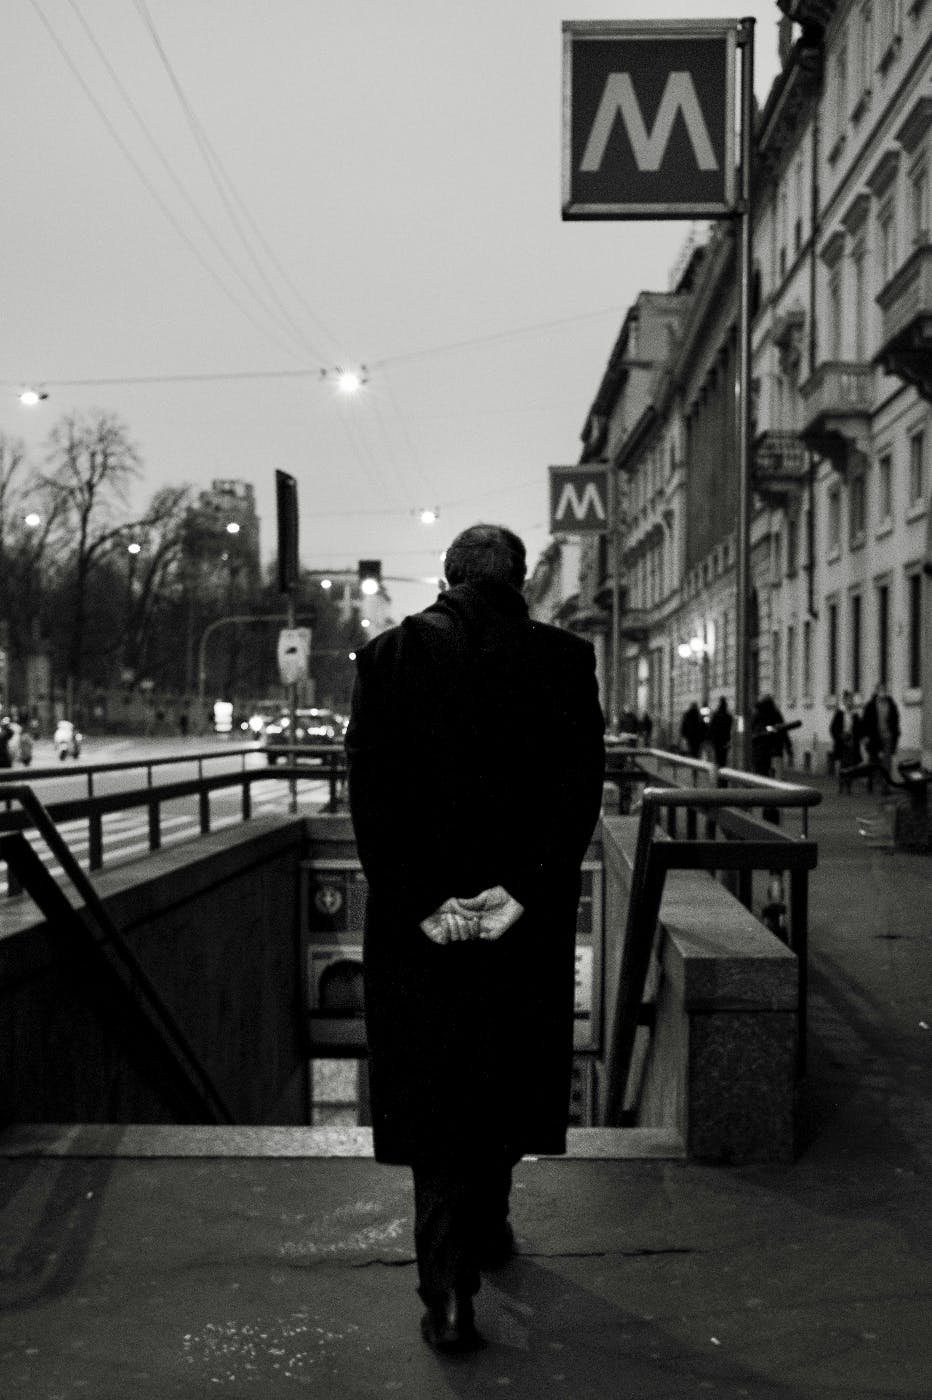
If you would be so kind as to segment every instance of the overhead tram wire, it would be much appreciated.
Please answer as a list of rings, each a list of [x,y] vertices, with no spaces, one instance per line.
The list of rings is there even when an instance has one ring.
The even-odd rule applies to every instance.
[[[400,424],[409,448],[412,463],[421,480],[426,483],[426,475],[422,465],[418,448],[415,442],[409,425],[400,408],[390,374],[385,373],[382,377],[386,387],[389,399],[396,417]]]
[[[376,489],[381,491],[389,499],[393,494],[383,476],[377,462],[354,416],[348,414],[346,404],[337,401],[337,413],[358,462],[369,476]]]
[[[63,378],[38,377],[44,385],[51,387],[96,387],[172,383],[301,378],[321,378],[328,372],[323,365],[286,369],[268,369],[244,371],[213,371],[122,376]],[[369,371],[411,360],[522,336],[539,329],[564,327],[601,316],[620,314],[616,308],[605,309],[531,326],[524,326],[466,340],[459,341],[366,362]],[[390,397],[394,399],[393,387],[389,376],[385,374],[382,378]],[[401,422],[408,428],[395,400],[394,406]],[[409,445],[416,461],[416,448],[409,435]],[[38,11],[37,0],[30,1]]]
[[[135,0],[135,7],[150,37],[181,107],[212,182],[246,253],[282,314],[308,352],[310,345],[264,267],[246,233],[233,201],[237,203],[264,246],[268,247],[265,239],[258,235],[258,226],[239,193],[181,83],[169,58],[144,0]],[[339,346],[339,342],[315,316],[320,327],[335,346]]]
[[[293,336],[303,355],[308,353],[308,345],[305,339],[280,313],[273,303],[265,299],[260,291],[234,259],[182,181],[158,142],[103,48],[76,0],[69,0],[70,6],[117,90],[158,159],[168,177],[216,250],[225,261],[229,269],[269,319],[278,323],[282,331]]]
[[[256,318],[251,309],[245,305],[206,258],[177,219],[114,126],[42,9],[39,0],[30,0],[31,5],[57,50],[122,153],[170,225],[194,255],[207,273],[224,294],[251,323],[254,327],[286,353],[292,356],[295,352],[291,346],[279,339],[278,335]]]
[[[461,340],[369,360],[368,365],[372,371],[438,355],[494,343],[519,336],[555,329],[609,315],[622,315],[623,311],[617,307],[600,310],[528,325],[522,327]]]
[[[388,460],[404,495],[411,495],[409,490],[396,453],[393,437],[384,415],[378,389],[376,386],[367,396],[367,402],[371,404],[375,416],[388,449]],[[409,458],[416,474],[420,479],[420,486],[429,490],[417,459],[412,454]],[[425,499],[425,506],[430,503]]]

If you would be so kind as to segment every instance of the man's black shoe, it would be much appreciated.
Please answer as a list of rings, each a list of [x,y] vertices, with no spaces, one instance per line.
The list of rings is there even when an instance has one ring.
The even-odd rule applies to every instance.
[[[473,1350],[481,1345],[481,1339],[475,1328],[472,1298],[452,1292],[428,1303],[427,1309],[421,1320],[421,1329],[424,1339],[435,1349],[446,1352],[460,1352]]]
[[[478,1253],[479,1268],[484,1271],[496,1270],[505,1266],[515,1254],[515,1240],[511,1225],[506,1220],[492,1232],[485,1234],[480,1241]]]

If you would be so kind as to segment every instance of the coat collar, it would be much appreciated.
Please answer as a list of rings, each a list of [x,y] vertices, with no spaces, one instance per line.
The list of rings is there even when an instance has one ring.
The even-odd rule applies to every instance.
[[[506,584],[491,580],[475,580],[456,585],[443,592],[429,611],[439,610],[467,622],[491,621],[503,618],[514,619],[526,619],[528,615],[527,603],[520,592]]]

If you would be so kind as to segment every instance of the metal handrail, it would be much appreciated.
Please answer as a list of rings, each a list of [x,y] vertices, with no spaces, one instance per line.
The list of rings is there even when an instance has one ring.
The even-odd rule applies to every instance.
[[[120,760],[109,760],[98,763],[72,763],[38,768],[30,764],[29,769],[17,768],[0,770],[0,787],[22,782],[27,779],[30,785],[38,779],[87,777],[91,782],[96,774],[142,768],[149,770],[162,766],[176,766],[180,763],[225,759],[232,757],[265,752],[264,746],[257,741],[246,745],[238,745],[170,755],[158,755]]]
[[[106,814],[144,807],[149,811],[148,845],[151,853],[161,848],[161,811],[163,804],[182,797],[198,797],[200,834],[208,834],[211,829],[210,793],[235,786],[242,789],[241,815],[244,821],[252,817],[251,786],[270,777],[287,783],[311,776],[330,783],[328,810],[336,810],[340,785],[345,775],[345,754],[333,746],[282,746],[275,749],[287,761],[268,767],[245,768],[246,755],[265,752],[261,746],[252,745],[231,751],[245,759],[242,766],[231,771],[205,775],[202,760],[230,756],[231,750],[112,762],[100,765],[83,765],[77,772],[88,779],[88,793],[85,797],[60,799],[42,807],[57,822],[87,819],[90,870],[100,870],[104,864],[103,819]],[[7,808],[0,811],[0,834],[22,831],[32,823],[27,811],[11,808],[21,786],[32,792],[31,784],[22,784],[22,773],[0,775],[0,800]],[[148,769],[144,786],[116,792],[94,793],[93,780],[96,773],[139,769]],[[161,784],[153,783],[151,767],[177,765],[181,762],[197,762],[198,776]],[[29,777],[76,776],[73,766],[63,774],[60,769],[40,770]],[[11,870],[7,893],[11,896],[19,893],[19,886]],[[312,768],[296,759],[297,755],[322,761]]]
[[[803,880],[816,859],[816,849],[805,833],[796,839],[768,821],[742,816],[741,824],[754,829],[755,843],[714,840],[711,826],[705,840],[656,839],[660,809],[686,809],[690,816],[700,809],[718,812],[720,825],[729,808],[735,811],[757,807],[802,809],[804,824],[809,809],[823,800],[819,790],[734,769],[719,769],[713,764],[655,750],[641,750],[640,755],[669,760],[715,778],[716,786],[684,788],[648,785],[643,789],[616,1003],[616,1036],[606,1074],[607,1121],[621,1121],[646,979],[653,949],[667,870],[674,868],[741,870],[745,875],[754,868],[790,868],[795,882],[791,895],[797,915],[793,949],[799,964],[799,1032],[798,1065],[801,1072],[805,1062],[807,931],[806,927],[807,893]],[[740,781],[741,787],[722,787],[721,781]],[[748,865],[755,855],[761,859],[761,866]],[[640,769],[639,777],[650,777]]]
[[[798,807],[802,809],[802,829],[805,836],[808,831],[808,809],[821,801],[821,795],[817,789],[760,774],[752,774],[745,770],[718,766],[713,762],[669,751],[651,748],[609,747],[607,751],[607,777],[632,778],[656,776],[623,763],[613,774],[610,758],[654,759],[674,769],[683,768],[693,773],[695,779],[704,774],[710,781],[710,788],[695,786],[690,789],[650,789],[652,793],[676,791],[685,795],[695,795],[700,799],[696,802],[679,799],[665,804],[671,806],[739,806]],[[726,791],[733,800],[740,793],[767,792],[766,805],[759,796],[755,800],[742,796],[740,800],[724,801],[710,797],[711,792]],[[785,801],[775,800],[782,794],[810,794]],[[741,787],[728,788],[728,782],[737,782]]]
[[[8,784],[5,795],[20,804],[31,823],[38,831],[83,901],[92,924],[83,939],[77,912],[48,875],[22,837],[7,835],[5,842],[20,842],[19,859],[31,864],[36,885],[32,893],[44,915],[55,925],[55,914],[65,914],[82,946],[82,955],[96,965],[99,973],[120,968],[122,996],[128,995],[138,1021],[140,1035],[147,1030],[159,1049],[174,1059],[198,1101],[216,1123],[233,1123],[232,1113],[178,1023],[126,942],[93,884],[80,865],[47,809],[29,784]]]

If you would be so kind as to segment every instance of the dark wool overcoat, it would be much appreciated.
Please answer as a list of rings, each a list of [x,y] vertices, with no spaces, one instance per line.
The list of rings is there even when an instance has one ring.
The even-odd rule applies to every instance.
[[[604,766],[603,730],[592,646],[574,635],[530,620],[522,596],[507,586],[481,581],[451,588],[431,607],[376,638],[360,652],[347,747],[351,812],[369,892],[364,948],[365,998],[375,1156],[385,1163],[478,1158],[491,1152],[554,1153],[565,1151],[572,1055],[575,923],[583,858],[599,814]],[[418,925],[450,896],[470,896],[500,884],[524,907],[525,913],[500,939],[434,944]]]

